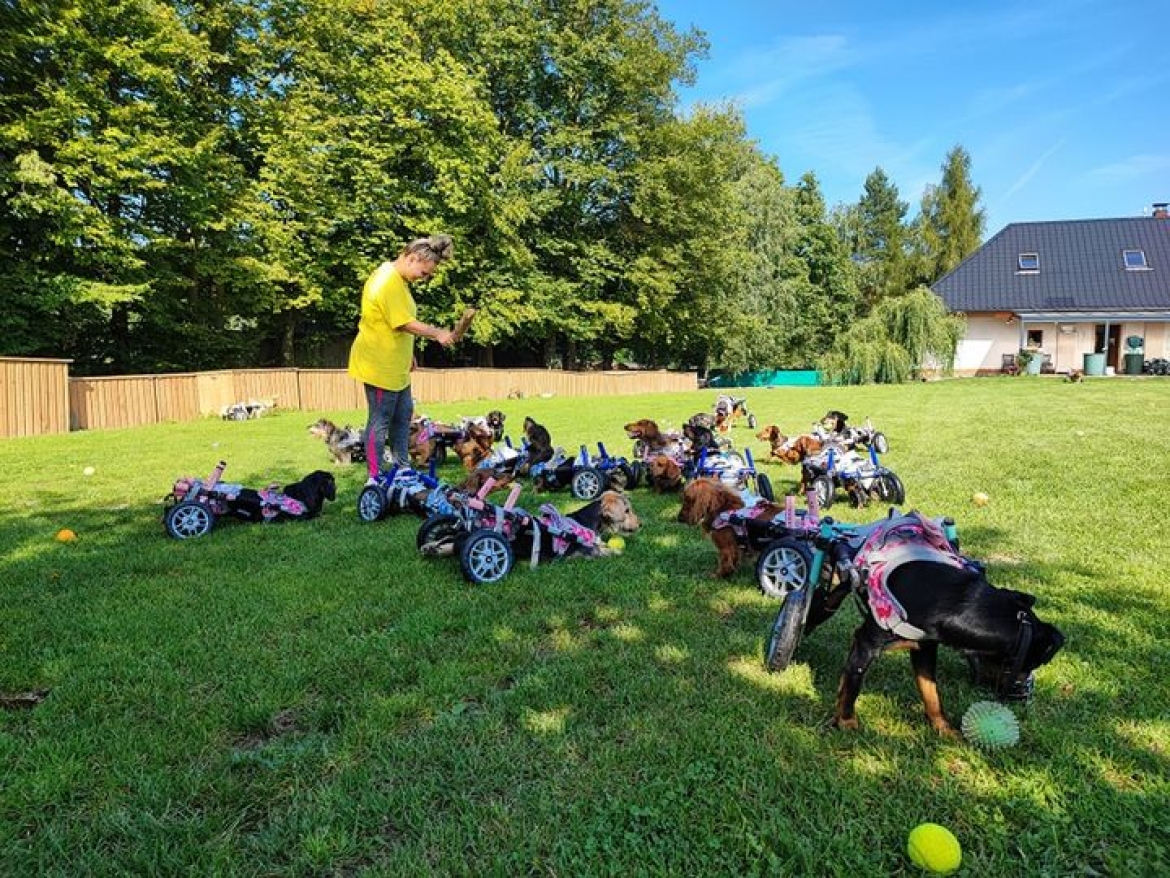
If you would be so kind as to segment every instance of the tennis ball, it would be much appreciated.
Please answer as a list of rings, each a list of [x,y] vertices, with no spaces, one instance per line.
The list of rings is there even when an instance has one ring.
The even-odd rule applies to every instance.
[[[1014,713],[1006,706],[998,702],[980,701],[971,705],[962,718],[961,727],[964,737],[975,745],[989,749],[995,749],[1012,746],[1018,743],[1020,734],[1018,721]]]
[[[95,472],[95,468],[92,466],[86,466],[83,470],[83,475],[87,476],[92,476]]]
[[[615,535],[609,538],[607,545],[612,551],[619,553],[623,551],[626,545],[624,538]]]
[[[933,874],[942,875],[950,874],[959,868],[962,857],[960,844],[957,839],[948,829],[933,823],[923,823],[913,829],[908,837],[907,850],[911,860],[914,864]]]
[[[73,530],[65,528],[58,531],[56,535],[57,542],[76,542],[77,536]]]
[[[977,492],[971,498],[974,505],[982,507],[987,505],[990,499],[988,494],[981,492]]]

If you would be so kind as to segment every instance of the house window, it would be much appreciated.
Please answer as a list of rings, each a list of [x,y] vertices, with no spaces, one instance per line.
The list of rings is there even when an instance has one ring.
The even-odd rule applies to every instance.
[[[1149,268],[1144,251],[1139,249],[1127,249],[1123,251],[1124,263],[1126,270],[1145,270]]]
[[[1039,270],[1039,257],[1037,253],[1020,253],[1018,257],[1018,271],[1022,273],[1037,273]]]
[[[1043,345],[1043,330],[1033,329],[1027,330],[1027,347],[1033,349],[1042,349]]]

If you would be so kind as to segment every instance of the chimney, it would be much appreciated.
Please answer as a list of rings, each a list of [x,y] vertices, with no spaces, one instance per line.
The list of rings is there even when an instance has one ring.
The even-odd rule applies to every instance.
[[[1162,202],[1164,203],[1154,203],[1152,206],[1152,214],[1153,218],[1162,219],[1166,219],[1170,218],[1170,203]]]

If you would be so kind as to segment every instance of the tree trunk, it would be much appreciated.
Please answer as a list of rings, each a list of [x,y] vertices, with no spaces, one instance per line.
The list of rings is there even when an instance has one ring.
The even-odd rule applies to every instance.
[[[295,312],[289,311],[284,316],[282,330],[280,359],[282,367],[290,367],[295,365],[295,333],[297,321]]]
[[[551,333],[545,338],[544,353],[544,357],[545,367],[551,369],[556,367],[558,363],[558,339],[556,333]]]
[[[494,368],[494,348],[489,345],[479,346],[477,353],[477,360],[479,368]]]
[[[571,337],[567,339],[564,367],[567,371],[575,371],[578,367],[578,350],[576,340]]]

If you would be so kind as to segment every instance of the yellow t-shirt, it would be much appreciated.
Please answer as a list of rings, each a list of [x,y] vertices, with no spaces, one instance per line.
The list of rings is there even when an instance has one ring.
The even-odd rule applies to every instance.
[[[372,273],[364,285],[358,334],[351,348],[348,367],[348,375],[366,384],[392,391],[402,390],[409,385],[413,353],[414,336],[398,328],[416,319],[416,306],[407,283],[395,270],[392,262],[385,262]]]

